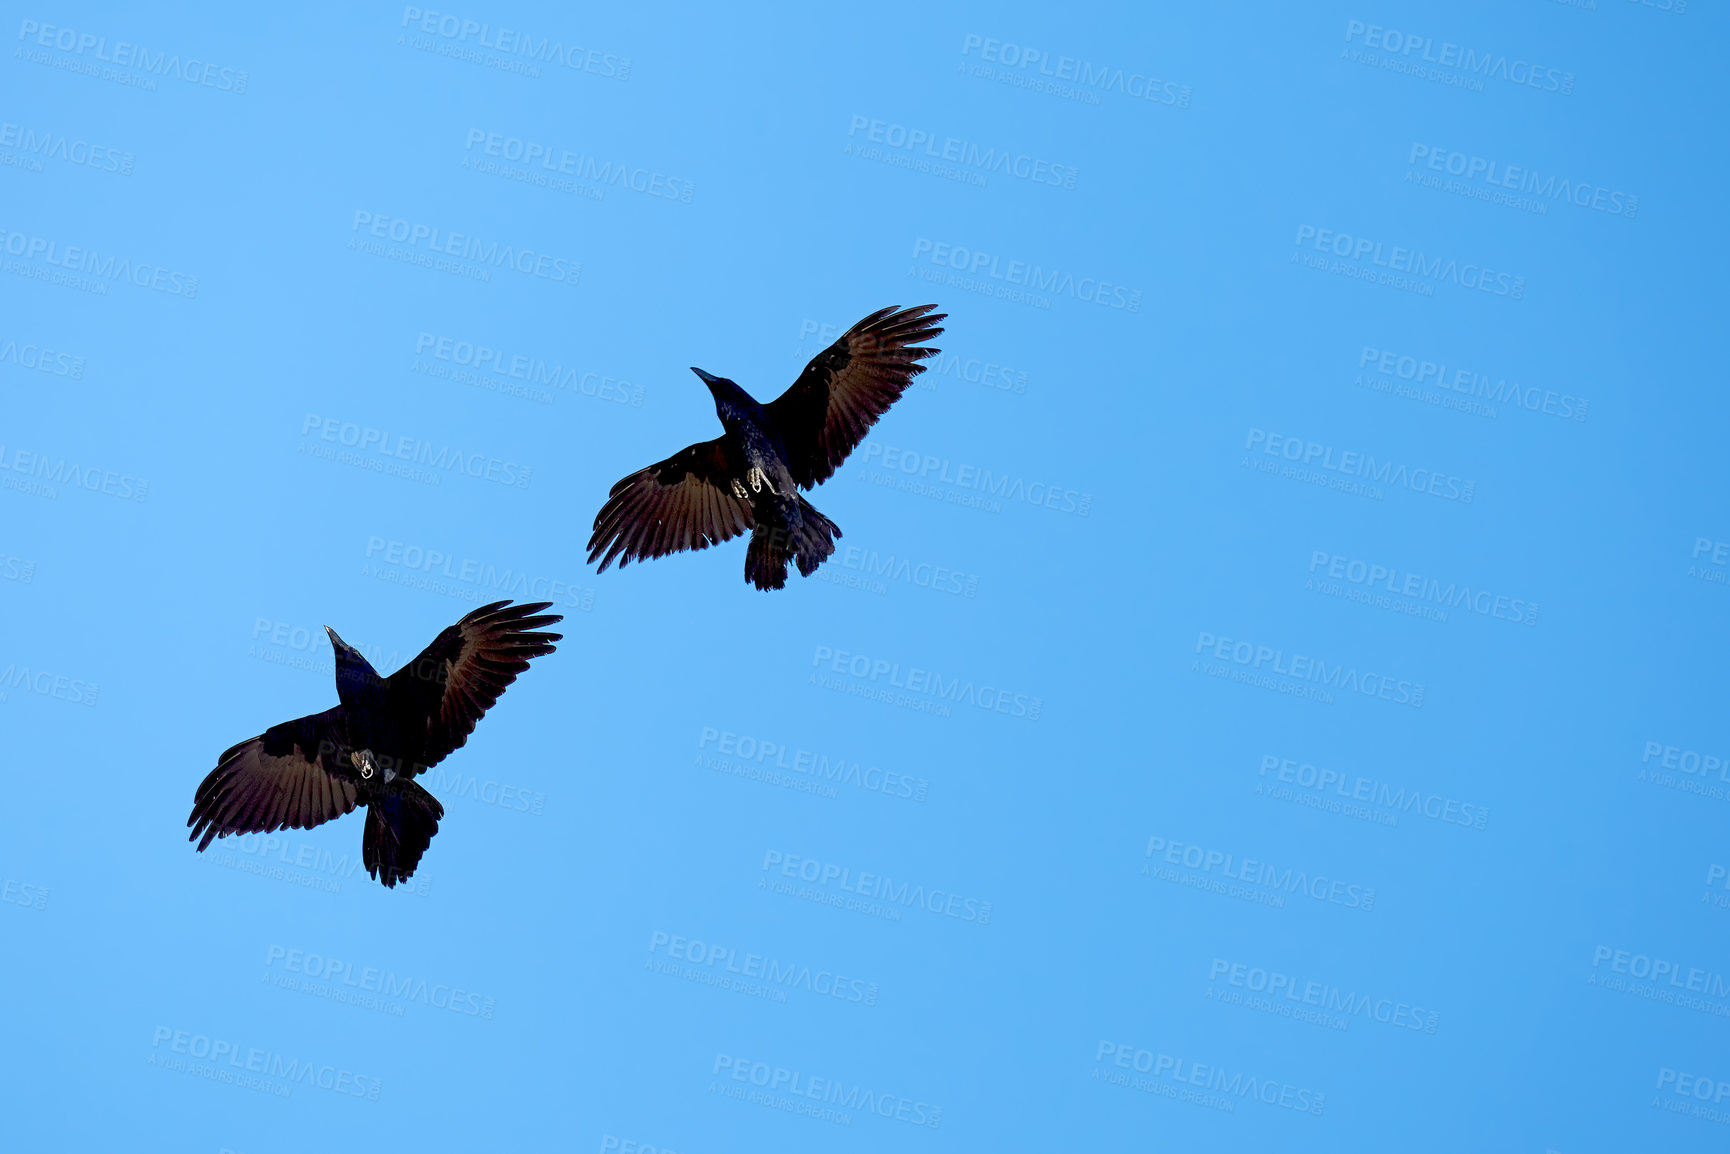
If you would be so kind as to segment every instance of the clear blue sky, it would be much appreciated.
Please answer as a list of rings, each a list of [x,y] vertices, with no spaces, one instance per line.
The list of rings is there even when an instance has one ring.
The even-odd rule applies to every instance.
[[[724,1150],[1720,1150],[1730,1112],[1730,733],[1722,719],[1730,529],[1722,488],[1723,14],[1704,4],[1523,0],[1518,4],[992,6],[846,13],[541,6],[184,8],[168,16],[91,3],[13,9],[0,70],[0,709],[8,799],[0,818],[8,1146],[282,1154],[311,1149]],[[358,868],[362,819],[192,851],[183,826],[196,784],[230,743],[335,702],[325,624],[390,670],[474,604],[500,597],[557,601],[565,634],[427,782],[448,815],[411,885],[386,892]],[[942,357],[812,501],[845,531],[833,561],[772,596],[744,584],[742,542],[597,575],[583,564],[590,523],[613,480],[718,430],[694,364],[771,398],[846,325],[882,305],[930,302],[948,312]]]

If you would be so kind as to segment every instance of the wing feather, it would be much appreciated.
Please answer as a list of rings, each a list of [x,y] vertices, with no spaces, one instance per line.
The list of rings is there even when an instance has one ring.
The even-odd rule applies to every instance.
[[[515,604],[505,600],[479,607],[442,632],[419,656],[385,679],[386,699],[408,747],[404,752],[410,763],[403,771],[416,775],[464,745],[478,722],[534,657],[553,652],[561,634],[537,632],[544,626],[561,621],[563,616],[542,614],[551,602]]]
[[[342,762],[348,729],[340,707],[272,727],[263,734],[228,748],[195,792],[194,806],[187,823],[200,852],[214,839],[240,833],[269,832],[284,828],[312,828],[354,809],[357,793],[349,778],[353,769]]]
[[[745,472],[745,466],[730,437],[692,445],[669,458],[625,477],[613,486],[608,499],[596,517],[589,545],[589,564],[599,560],[599,571],[605,571],[617,558],[620,568],[634,560],[645,560],[685,550],[700,550],[730,539],[755,525],[750,505],[732,492],[731,481]]]
[[[919,343],[944,332],[937,324],[948,314],[934,313],[935,304],[903,309],[891,306],[868,315],[810,361],[795,384],[764,408],[783,436],[794,480],[805,489],[828,479],[925,366],[919,362],[941,351]]]

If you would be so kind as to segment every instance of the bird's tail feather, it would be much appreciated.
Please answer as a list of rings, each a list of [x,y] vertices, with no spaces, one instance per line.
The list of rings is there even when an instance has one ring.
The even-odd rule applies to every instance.
[[[745,565],[745,579],[760,590],[779,589],[785,587],[787,563],[792,553],[790,535],[787,528],[772,526],[761,519],[756,522],[747,550]]]
[[[797,496],[801,514],[799,529],[795,531],[795,559],[802,576],[809,576],[835,552],[834,540],[842,536],[838,526],[815,508],[801,496]]]
[[[802,575],[808,576],[835,551],[834,540],[842,535],[841,530],[801,496],[797,496],[797,513],[781,525],[766,524],[766,518],[757,521],[747,550],[745,572],[746,580],[762,590],[780,589],[785,586],[787,565],[790,560],[795,561]]]
[[[363,861],[372,877],[391,887],[411,877],[437,829],[444,812],[441,803],[417,783],[409,780],[398,790],[372,800],[368,807],[363,842]]]

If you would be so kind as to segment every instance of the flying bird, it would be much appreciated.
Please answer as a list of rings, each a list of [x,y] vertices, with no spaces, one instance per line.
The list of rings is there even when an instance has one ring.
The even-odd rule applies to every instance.
[[[442,805],[413,779],[464,744],[479,720],[534,658],[552,652],[561,635],[534,631],[563,619],[558,615],[539,615],[550,602],[513,605],[507,600],[480,606],[446,629],[416,658],[388,677],[380,677],[363,655],[326,626],[333,649],[339,706],[282,724],[226,750],[198,788],[188,824],[200,853],[217,837],[290,828],[309,829],[366,805],[362,852],[368,873],[389,888],[412,876],[444,813]]]
[[[789,559],[808,577],[833,551],[842,531],[799,494],[828,479],[925,366],[918,363],[941,350],[918,344],[943,332],[936,324],[946,318],[934,304],[899,310],[895,305],[868,315],[810,361],[794,384],[769,404],[760,404],[732,380],[692,368],[709,389],[725,431],[720,438],[693,445],[616,483],[595,520],[588,561],[602,572],[617,558],[619,566],[684,550],[700,550],[750,531],[744,578],[761,590],[784,588]]]

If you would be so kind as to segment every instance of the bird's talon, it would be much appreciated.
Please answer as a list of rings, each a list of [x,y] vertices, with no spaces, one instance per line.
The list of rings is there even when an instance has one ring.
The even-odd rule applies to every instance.
[[[749,493],[741,482],[737,479],[732,479],[731,484],[735,495],[741,499],[748,499]]]

